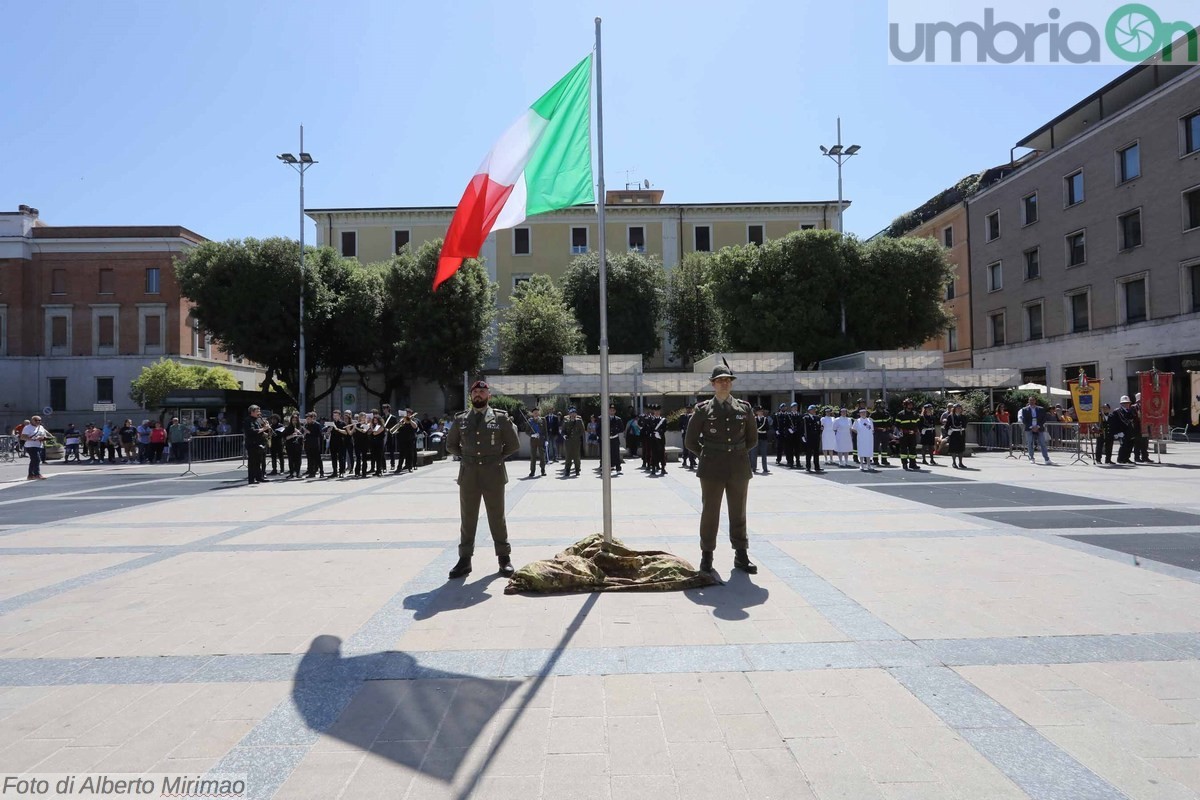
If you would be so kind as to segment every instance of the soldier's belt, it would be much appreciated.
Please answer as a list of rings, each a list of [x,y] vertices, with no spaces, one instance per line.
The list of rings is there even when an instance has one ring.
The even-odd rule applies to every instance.
[[[746,452],[747,448],[745,444],[738,444],[730,445],[714,443],[705,443],[701,446],[704,452],[716,452],[729,453]]]
[[[499,465],[503,463],[504,459],[500,456],[467,456],[465,455],[460,457],[462,462],[467,464],[479,466]]]

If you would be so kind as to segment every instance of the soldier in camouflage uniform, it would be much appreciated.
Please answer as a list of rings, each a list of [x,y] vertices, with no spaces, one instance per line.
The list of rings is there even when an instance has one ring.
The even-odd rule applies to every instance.
[[[700,454],[697,474],[701,483],[703,507],[700,525],[702,555],[700,571],[710,571],[713,567],[713,554],[716,545],[722,499],[728,497],[730,540],[735,552],[734,567],[751,574],[757,573],[757,567],[749,561],[746,513],[748,487],[751,476],[748,454],[758,443],[758,430],[750,404],[732,397],[730,393],[734,376],[727,365],[717,365],[711,374],[710,382],[714,389],[714,398],[697,404],[687,431],[685,447]]]
[[[501,575],[510,576],[514,570],[511,563],[504,504],[504,487],[508,480],[504,459],[518,451],[519,444],[516,427],[505,411],[488,407],[490,389],[486,382],[479,380],[471,385],[470,394],[472,408],[457,415],[446,440],[447,453],[461,458],[458,481],[460,497],[461,531],[458,561],[449,574],[450,579],[464,577],[471,573],[480,501],[484,503]]]
[[[584,443],[586,426],[582,418],[578,416],[576,407],[570,407],[568,415],[562,422],[562,433],[565,443],[564,476],[569,478],[573,464],[576,477],[580,475],[581,455]]]

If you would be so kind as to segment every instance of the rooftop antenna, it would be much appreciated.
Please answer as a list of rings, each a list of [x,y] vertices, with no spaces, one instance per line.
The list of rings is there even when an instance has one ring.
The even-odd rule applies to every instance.
[[[650,179],[645,179],[644,182],[644,188],[648,190],[649,189],[651,188],[651,184],[649,180]]]
[[[635,180],[631,180],[631,175],[636,172],[637,168],[628,168],[625,170],[626,176],[625,189],[627,190],[640,188],[640,182]]]

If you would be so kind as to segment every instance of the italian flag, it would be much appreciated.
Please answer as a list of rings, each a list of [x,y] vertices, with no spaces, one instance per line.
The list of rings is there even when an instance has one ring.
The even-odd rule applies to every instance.
[[[532,215],[594,201],[590,143],[591,55],[587,56],[532,105],[502,136],[485,158],[468,185],[456,209],[442,247],[433,285],[435,290],[458,270],[464,258],[476,258],[490,231],[515,227]]]

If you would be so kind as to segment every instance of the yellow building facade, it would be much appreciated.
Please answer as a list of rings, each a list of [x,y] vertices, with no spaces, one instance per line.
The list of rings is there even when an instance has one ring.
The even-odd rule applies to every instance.
[[[608,252],[638,251],[659,257],[668,272],[690,251],[715,251],[723,247],[780,238],[798,230],[836,228],[837,201],[683,204],[662,204],[662,190],[652,189],[607,191],[605,234]],[[595,206],[579,206],[533,217],[519,227],[494,232],[486,239],[481,255],[491,279],[498,285],[497,306],[506,308],[515,285],[535,274],[544,274],[559,282],[573,257],[598,250],[598,224]],[[316,224],[318,245],[327,245],[364,263],[384,262],[403,247],[417,248],[427,241],[444,237],[454,212],[452,207],[307,209],[305,213]],[[675,367],[680,364],[664,341],[664,349],[648,367]],[[498,360],[494,355],[487,367],[498,368]]]

